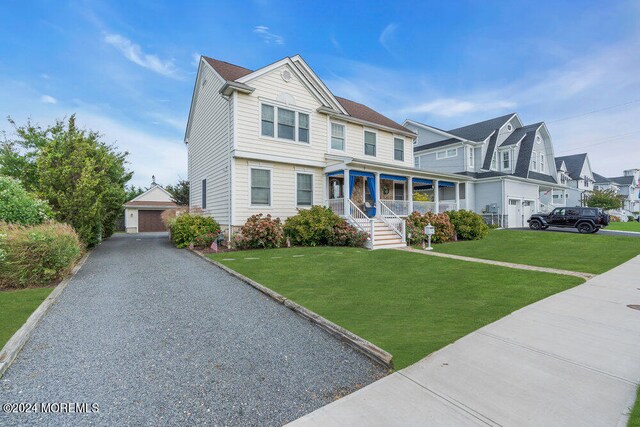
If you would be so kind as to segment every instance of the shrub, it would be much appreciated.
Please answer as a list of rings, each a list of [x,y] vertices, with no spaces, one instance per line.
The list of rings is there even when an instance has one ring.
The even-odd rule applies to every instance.
[[[422,215],[418,212],[412,212],[406,219],[406,225],[407,241],[413,244],[421,243],[426,237],[424,233],[424,227],[430,224],[435,227],[435,233],[431,239],[432,243],[441,243],[450,241],[455,238],[455,231],[453,226],[450,221],[449,216],[445,213],[437,214],[429,212]]]
[[[635,220],[634,216],[630,215],[627,215],[628,221],[631,222],[635,221]]]
[[[446,213],[454,227],[458,239],[467,240],[480,240],[487,236],[489,229],[480,215],[468,210],[460,210],[456,211],[450,211]]]
[[[39,224],[51,217],[51,209],[47,203],[33,197],[26,191],[18,180],[4,176],[0,176],[0,221],[24,225],[34,225]]]
[[[29,286],[45,286],[63,277],[78,259],[82,252],[82,246],[77,234],[70,225],[51,222],[33,226],[23,226],[0,223],[0,288],[23,288]]]
[[[425,193],[418,192],[414,192],[412,197],[413,201],[417,201],[426,202],[430,201],[429,196]]]
[[[334,226],[328,238],[328,245],[333,246],[363,247],[368,238],[368,234],[351,225],[346,221],[340,217],[340,223]]]
[[[621,221],[620,217],[614,215],[610,215],[609,220],[611,222],[621,222]]]
[[[239,249],[260,249],[277,248],[282,245],[284,238],[284,233],[282,224],[279,218],[274,219],[269,215],[257,214],[248,218],[244,226],[241,228],[240,233],[233,238],[233,245]]]
[[[169,220],[170,239],[175,246],[179,248],[183,248],[192,244],[197,247],[201,247],[210,246],[213,241],[220,233],[220,225],[211,217],[190,213],[184,213]]]
[[[285,235],[290,238],[291,243],[295,245],[310,246],[327,245],[335,227],[341,224],[343,220],[329,208],[316,205],[308,209],[300,210],[297,215],[290,217],[285,221],[284,228]]]

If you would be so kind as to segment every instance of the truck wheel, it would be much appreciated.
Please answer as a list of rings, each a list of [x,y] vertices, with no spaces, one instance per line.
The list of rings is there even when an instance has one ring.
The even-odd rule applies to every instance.
[[[538,220],[531,220],[531,221],[529,224],[530,229],[535,230],[540,230],[542,227],[542,225],[540,221]]]
[[[585,222],[578,225],[577,228],[579,232],[584,234],[588,234],[592,233],[593,229],[593,228],[591,225],[591,224]]]

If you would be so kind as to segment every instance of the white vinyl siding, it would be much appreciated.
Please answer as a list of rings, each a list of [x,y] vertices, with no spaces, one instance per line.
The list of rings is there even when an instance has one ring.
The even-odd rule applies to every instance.
[[[311,206],[313,203],[313,175],[305,173],[296,173],[296,202],[297,206]]]
[[[345,125],[335,123],[331,123],[331,149],[341,151],[345,151]]]
[[[373,132],[364,130],[364,154],[370,156],[376,156],[377,135]]]
[[[271,206],[271,170],[267,169],[251,168],[251,206]]]
[[[404,140],[400,138],[394,138],[394,160],[399,161],[404,161]]]

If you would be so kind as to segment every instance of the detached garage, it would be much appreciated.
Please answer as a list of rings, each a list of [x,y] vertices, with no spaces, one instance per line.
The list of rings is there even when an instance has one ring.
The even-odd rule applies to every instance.
[[[125,204],[125,228],[128,233],[167,231],[162,221],[161,216],[162,212],[168,209],[176,209],[177,205],[172,200],[171,194],[161,187],[157,185],[151,187],[148,191],[133,199]]]

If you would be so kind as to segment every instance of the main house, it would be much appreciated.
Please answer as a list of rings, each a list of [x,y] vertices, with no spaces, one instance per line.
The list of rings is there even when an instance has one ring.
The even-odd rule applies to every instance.
[[[191,187],[190,206],[200,208],[220,222],[228,237],[240,228],[251,215],[261,213],[284,219],[311,205],[324,204],[370,235],[371,248],[402,245],[405,240],[403,216],[415,210],[437,212],[466,206],[465,184],[470,178],[444,171],[432,172],[414,167],[413,150],[414,132],[362,104],[335,96],[299,55],[285,58],[255,71],[204,56],[200,59],[185,136],[188,152],[188,175]],[[432,193],[430,201],[413,202],[413,191]]]
[[[557,205],[565,206],[569,189],[567,184],[559,182],[552,142],[548,129],[543,122],[525,126],[516,113],[499,117],[450,130],[444,130],[412,120],[406,120],[403,125],[418,135],[414,149],[415,166],[422,169],[454,174],[471,178],[465,187],[467,208],[483,215],[486,222],[495,222],[507,227],[523,227],[532,213],[551,209]]]

